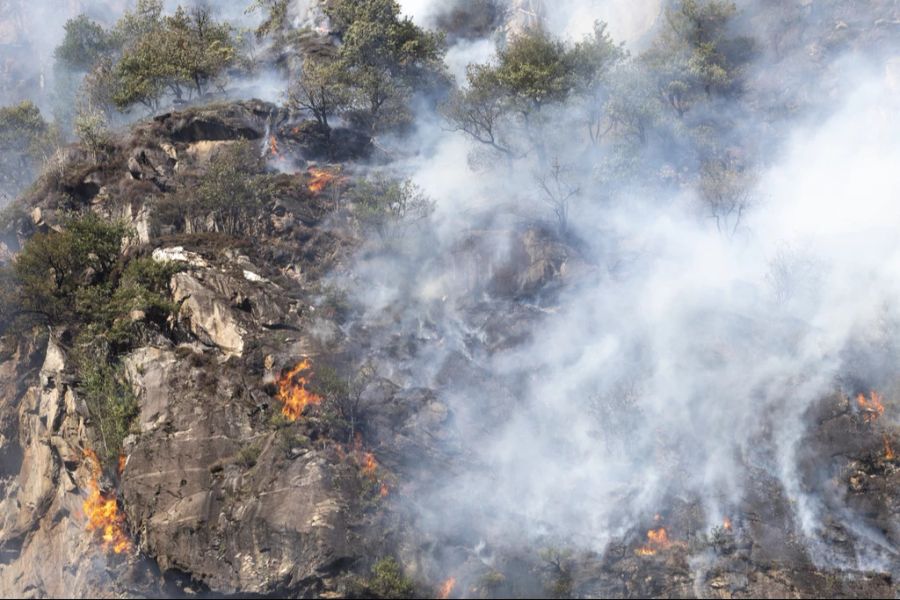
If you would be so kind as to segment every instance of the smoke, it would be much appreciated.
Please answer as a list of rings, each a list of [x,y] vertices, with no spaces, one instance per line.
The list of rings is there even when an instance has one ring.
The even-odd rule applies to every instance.
[[[409,259],[362,258],[358,269],[371,323],[383,323],[385,310],[404,317],[391,323],[423,346],[399,368],[394,357],[381,367],[406,384],[435,387],[450,411],[466,464],[434,476],[430,498],[416,500],[422,522],[440,534],[501,545],[552,539],[599,552],[681,498],[699,500],[709,529],[736,512],[762,472],[779,482],[813,560],[823,567],[887,569],[897,558],[890,544],[839,498],[826,497],[800,466],[801,445],[808,440],[811,408],[850,379],[874,388],[891,385],[899,316],[892,300],[900,293],[897,194],[900,190],[897,106],[890,59],[850,53],[791,73],[792,91],[808,102],[792,121],[782,114],[776,130],[758,121],[763,113],[737,101],[700,106],[714,119],[732,120],[733,131],[721,142],[757,151],[752,200],[725,228],[710,217],[697,186],[678,171],[685,161],[660,134],[644,152],[638,173],[610,182],[599,177],[613,148],[585,149],[576,105],[563,107],[550,118],[559,139],[547,142],[583,185],[570,222],[577,250],[569,249],[570,284],[558,295],[503,297],[490,288],[511,262],[523,227],[553,220],[541,199],[535,174],[546,168],[531,157],[509,161],[481,159],[468,139],[441,130],[429,116],[422,117],[416,155],[401,166],[439,204],[427,245],[411,243]],[[551,30],[577,39],[595,19],[609,18],[611,32],[634,48],[653,25],[660,3],[574,2],[556,3],[545,19]],[[828,521],[853,532],[854,555],[830,549],[823,536]],[[777,77],[765,73],[776,57],[764,50],[750,69],[751,84],[765,90]],[[491,328],[528,330],[526,343],[493,343]],[[418,18],[429,19],[431,3],[403,3]],[[455,60],[473,47],[489,48],[484,40],[449,53]],[[811,92],[827,84],[829,95],[812,101]],[[675,186],[661,181],[660,173],[674,169]],[[766,31],[750,30],[766,49]],[[480,246],[474,257],[459,248]],[[468,367],[458,368],[458,356],[466,356]],[[479,234],[491,230],[492,244]]]
[[[895,300],[900,292],[900,207],[900,156],[896,58],[850,54],[809,58],[809,46],[768,44],[765,11],[746,1],[742,24],[764,50],[749,70],[745,99],[703,103],[694,112],[728,124],[717,143],[749,149],[756,172],[748,204],[723,222],[712,218],[695,179],[684,173],[695,142],[673,142],[671,130],[651,131],[633,163],[623,167],[615,144],[588,144],[580,106],[574,102],[545,114],[547,155],[504,160],[490,155],[423,108],[414,136],[378,142],[400,153],[391,170],[409,177],[437,202],[431,229],[405,238],[404,252],[360,252],[350,274],[338,281],[363,307],[362,322],[381,374],[402,385],[431,387],[449,410],[458,462],[445,471],[429,473],[413,506],[420,525],[436,533],[494,547],[552,540],[600,552],[677,501],[699,501],[709,528],[738,511],[760,472],[779,482],[814,561],[826,566],[885,569],[896,562],[896,550],[838,497],[825,497],[799,465],[816,403],[853,379],[875,388],[892,386],[900,319]],[[637,53],[657,23],[662,1],[568,0],[547,5],[509,0],[507,13],[542,14],[548,30],[578,40],[598,19],[608,22],[611,35]],[[539,183],[552,157],[564,165],[579,194],[573,199],[567,236],[559,236]],[[490,60],[498,40],[489,37],[454,39],[447,55],[448,70],[462,83],[466,64]],[[840,522],[854,537],[854,555],[830,551],[822,536],[826,520]],[[422,24],[434,23],[445,2],[401,1],[404,11]],[[245,93],[277,100],[284,83],[274,75],[242,84]],[[792,62],[801,66],[779,81],[772,67]],[[784,97],[765,100],[780,81],[790,83]],[[391,345],[407,339],[417,349],[399,355]],[[535,292],[548,281],[554,289]]]

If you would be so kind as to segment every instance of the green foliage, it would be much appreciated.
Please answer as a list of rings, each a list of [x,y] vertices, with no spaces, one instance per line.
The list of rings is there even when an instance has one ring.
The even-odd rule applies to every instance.
[[[314,56],[310,56],[304,61],[302,76],[289,90],[288,105],[295,110],[308,110],[321,125],[328,127],[328,117],[337,113],[349,106],[350,102],[350,89],[342,80],[344,76],[341,71],[341,65],[337,60]]]
[[[38,233],[29,240],[15,261],[15,273],[20,286],[21,308],[27,311],[44,316],[51,323],[91,320],[99,298],[110,296],[110,277],[119,257],[120,249],[127,230],[122,224],[109,224],[91,212],[81,217],[70,219],[61,232]]]
[[[75,363],[78,376],[77,390],[87,407],[94,425],[100,436],[100,457],[107,464],[115,464],[122,449],[123,440],[131,432],[131,425],[139,410],[136,396],[124,376],[124,369],[119,365],[109,364],[90,352],[75,352]]]
[[[208,7],[196,6],[187,10],[179,7],[173,15],[160,17],[155,5],[147,5],[147,23],[138,23],[132,13],[124,17],[119,29],[126,42],[123,54],[115,69],[116,86],[111,100],[122,110],[139,103],[156,110],[161,99],[167,92],[179,100],[196,92],[198,96],[237,59],[237,49],[234,33],[230,25],[214,21]]]
[[[29,101],[24,101],[19,104],[0,108],[0,200],[5,196],[12,198],[22,191],[38,174],[44,161],[53,153],[60,143],[58,130],[45,121],[36,105]]]
[[[147,257],[135,258],[127,262],[119,255],[123,240],[131,234],[123,224],[109,223],[92,213],[68,219],[62,232],[38,233],[29,239],[11,267],[0,271],[0,278],[8,282],[0,306],[0,322],[4,329],[14,325],[17,318],[31,317],[52,325],[74,326],[80,331],[89,333],[91,339],[105,352],[129,347],[138,340],[143,323],[152,323],[161,328],[176,308],[169,298],[168,285],[173,274],[183,268],[175,263],[158,263]]]
[[[92,155],[96,163],[106,156],[113,147],[113,142],[108,127],[106,116],[101,111],[85,111],[80,113],[75,117],[74,124],[75,133],[83,147]]]
[[[257,222],[261,210],[271,198],[274,191],[274,178],[262,172],[263,164],[256,147],[248,141],[242,140],[229,145],[212,158],[208,167],[200,176],[186,185],[175,194],[166,196],[157,205],[154,212],[154,227],[159,231],[183,231],[194,232],[211,231],[233,235],[242,235],[250,232]]]
[[[442,57],[444,52],[443,37],[439,34],[421,29],[407,17],[401,17],[399,4],[394,0],[371,0],[364,2],[349,0],[337,0],[327,4],[326,10],[334,25],[341,33],[342,41],[331,75],[339,77],[338,84],[346,89],[350,107],[374,130],[391,127],[408,118],[408,100],[415,91],[422,91],[432,88],[443,79]]]
[[[726,94],[735,90],[738,86],[743,67],[749,61],[754,46],[748,38],[729,36],[729,25],[737,10],[732,0],[682,0],[675,8],[667,10],[665,14],[669,27],[664,29],[649,50],[642,55],[641,60],[656,76],[658,90],[664,101],[681,117],[701,97],[708,97],[716,93]]]
[[[374,564],[371,570],[371,577],[366,581],[365,586],[373,598],[417,598],[415,584],[411,579],[405,576],[399,563],[393,558],[389,557],[380,560]]]
[[[409,180],[395,180],[382,175],[377,175],[359,182],[346,194],[352,206],[352,212],[364,229],[376,232],[383,242],[389,243],[400,239],[409,228],[429,217],[434,209],[434,202],[427,198],[421,190]]]
[[[564,101],[575,84],[575,72],[574,63],[564,44],[542,30],[533,30],[518,36],[511,42],[509,46],[498,53],[498,63],[495,70],[496,81],[504,90],[513,109],[519,111],[526,117],[546,104]]]
[[[68,20],[65,25],[65,35],[61,44],[54,50],[54,58],[65,67],[69,69],[86,72],[103,56],[112,51],[116,45],[114,37],[100,25],[90,19],[86,15],[82,14],[75,18]]]
[[[262,11],[265,15],[263,20],[257,28],[255,32],[257,38],[262,38],[266,36],[280,31],[285,27],[287,20],[287,11],[289,0],[253,0],[249,7],[244,11],[248,14],[258,11]]]
[[[507,47],[499,51],[497,60],[491,64],[469,66],[467,70],[467,86],[456,93],[444,108],[445,116],[456,129],[506,155],[524,155],[536,147],[543,154],[542,112],[545,107],[567,101],[575,94],[579,94],[591,102],[595,101],[602,86],[606,86],[608,73],[626,56],[624,50],[612,42],[603,23],[596,22],[593,33],[577,44],[568,45],[542,30],[530,31],[514,38]],[[595,129],[599,114],[592,105],[591,132]]]

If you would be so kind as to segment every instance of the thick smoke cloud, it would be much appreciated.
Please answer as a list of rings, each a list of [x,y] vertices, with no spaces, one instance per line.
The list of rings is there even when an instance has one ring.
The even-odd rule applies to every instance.
[[[744,108],[725,103],[702,108],[737,120],[735,136],[747,146],[766,146],[746,213],[723,230],[707,215],[693,185],[661,187],[652,173],[611,190],[596,181],[597,153],[579,160],[574,106],[561,108],[557,123],[573,144],[560,150],[586,186],[571,219],[574,237],[585,241],[578,283],[549,305],[520,307],[535,325],[527,345],[473,356],[472,336],[486,336],[473,325],[473,294],[483,293],[458,261],[446,259],[479,229],[509,230],[544,211],[535,184],[535,157],[472,167],[470,142],[421,121],[421,143],[427,150],[404,167],[437,202],[438,240],[415,264],[362,263],[371,317],[407,301],[403,322],[440,341],[403,368],[391,365],[392,374],[409,373],[408,384],[437,386],[453,412],[457,433],[472,467],[442,474],[430,500],[422,505],[423,519],[444,534],[462,531],[495,543],[556,539],[600,552],[615,538],[635,530],[677,498],[699,498],[710,530],[733,514],[760,471],[780,482],[814,561],[829,567],[887,569],[897,554],[880,535],[866,529],[851,509],[838,510],[803,478],[799,455],[810,425],[809,409],[837,389],[855,395],[859,382],[876,389],[891,385],[889,367],[896,359],[898,314],[893,301],[900,292],[897,194],[900,189],[896,88],[889,60],[842,56],[827,67],[830,101],[815,108],[816,122],[801,119],[755,135]],[[659,3],[628,3],[633,20],[617,21],[618,3],[566,2],[554,6],[545,23],[558,34],[579,38],[578,25],[608,17],[612,31],[635,48],[660,11]],[[457,352],[477,362],[481,376],[438,385],[439,364]],[[855,557],[830,550],[821,538],[825,519],[841,523],[855,537]],[[487,279],[508,260],[509,245],[497,241],[476,278]],[[427,23],[433,3],[404,3],[409,12]],[[751,69],[760,82],[774,58],[764,51]],[[790,82],[810,91],[825,83],[808,72]],[[663,165],[681,160],[660,147],[649,149]]]

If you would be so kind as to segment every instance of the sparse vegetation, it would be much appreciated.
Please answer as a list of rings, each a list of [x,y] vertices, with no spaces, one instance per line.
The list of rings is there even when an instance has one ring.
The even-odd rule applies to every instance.
[[[429,217],[434,209],[434,203],[414,184],[408,180],[399,181],[382,175],[378,175],[359,182],[347,192],[345,199],[349,200],[352,212],[364,229],[375,233],[385,243],[389,244],[402,238],[409,229]]]

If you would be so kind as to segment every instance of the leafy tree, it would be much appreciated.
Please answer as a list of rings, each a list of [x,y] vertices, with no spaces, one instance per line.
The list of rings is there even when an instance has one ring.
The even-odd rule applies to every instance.
[[[215,21],[207,7],[199,6],[186,10],[179,6],[174,15],[158,19],[157,4],[147,2],[144,7],[149,23],[144,25],[132,14],[124,18],[119,30],[126,41],[125,50],[115,70],[117,85],[111,99],[121,110],[139,102],[152,110],[158,109],[160,100],[167,92],[180,101],[186,93],[202,95],[209,83],[221,75],[236,60],[237,50],[232,28],[227,24]]]
[[[601,89],[608,85],[607,76],[610,70],[626,56],[621,47],[615,45],[607,34],[605,24],[597,22],[592,34],[574,45],[568,45],[542,30],[529,31],[514,38],[507,47],[500,50],[494,64],[470,65],[467,70],[467,86],[456,93],[444,108],[445,115],[454,128],[467,134],[477,141],[509,156],[519,156],[536,149],[541,157],[545,156],[544,108],[565,102],[577,93],[587,101],[590,116],[589,121],[592,138],[599,135]]]
[[[321,125],[328,127],[328,117],[339,112],[349,104],[350,98],[348,86],[341,80],[340,63],[334,59],[311,56],[304,61],[302,74],[298,81],[289,89],[288,105],[295,110],[308,110]]]
[[[401,18],[399,4],[394,0],[372,0],[365,2],[339,0],[326,6],[327,13],[341,34],[342,41],[335,70],[343,75],[342,82],[349,88],[352,107],[361,113],[372,129],[384,128],[401,121],[407,110],[407,103],[414,91],[435,87],[441,79],[443,72],[442,58],[444,50],[442,35],[420,29],[407,17]]]
[[[61,232],[38,233],[31,238],[16,259],[14,268],[19,287],[19,304],[21,311],[42,316],[50,323],[60,323],[74,321],[89,321],[95,317],[98,299],[111,295],[110,278],[119,257],[122,241],[128,232],[124,225],[107,223],[92,212],[83,216],[70,219]]]
[[[75,18],[68,20],[65,25],[65,35],[61,44],[55,49],[54,54],[55,59],[67,68],[84,72],[88,72],[100,58],[113,50],[116,45],[113,36],[97,23],[91,20],[86,15],[82,14]]]
[[[732,0],[682,0],[676,7],[665,12],[667,25],[651,47],[641,58],[645,66],[656,74],[658,93],[679,117],[683,116],[695,102],[704,97],[709,97],[716,93],[729,93],[738,87],[743,66],[749,61],[753,48],[752,40],[745,37],[731,37],[729,25],[737,10]]]
[[[548,104],[565,101],[576,84],[574,56],[569,53],[562,42],[553,38],[543,30],[533,30],[518,36],[507,47],[498,53],[498,63],[495,70],[496,81],[506,93],[511,108],[520,113],[526,121],[535,113],[540,112],[541,108]]]

